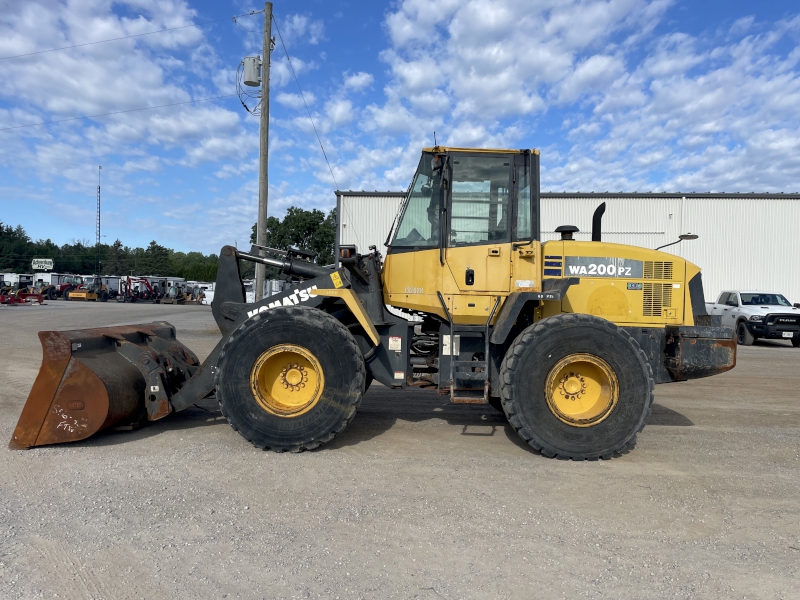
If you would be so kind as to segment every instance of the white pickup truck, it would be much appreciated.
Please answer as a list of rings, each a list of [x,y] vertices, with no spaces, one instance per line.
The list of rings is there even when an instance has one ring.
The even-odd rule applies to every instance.
[[[757,338],[790,340],[794,347],[800,347],[800,304],[791,304],[782,294],[760,291],[723,291],[715,303],[706,303],[707,314],[722,316],[722,326],[735,328],[738,344],[743,345],[752,345]]]

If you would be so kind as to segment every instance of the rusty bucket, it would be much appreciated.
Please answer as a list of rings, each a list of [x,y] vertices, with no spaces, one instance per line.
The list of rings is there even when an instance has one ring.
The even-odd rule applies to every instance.
[[[30,447],[83,440],[103,429],[162,418],[171,412],[169,396],[190,378],[199,365],[197,357],[175,338],[175,327],[167,323],[147,324],[67,331],[43,331],[38,334],[44,351],[42,365],[25,404],[9,445],[10,449],[26,449]]]

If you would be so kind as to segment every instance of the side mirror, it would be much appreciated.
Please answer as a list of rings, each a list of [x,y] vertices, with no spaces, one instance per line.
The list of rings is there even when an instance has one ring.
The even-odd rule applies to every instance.
[[[795,303],[793,306],[796,308],[800,308],[800,303]]]

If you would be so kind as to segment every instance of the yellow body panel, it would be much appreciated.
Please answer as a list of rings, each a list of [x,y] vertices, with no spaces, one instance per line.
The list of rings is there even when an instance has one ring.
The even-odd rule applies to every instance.
[[[601,242],[553,241],[542,244],[536,242],[514,249],[512,244],[490,244],[445,249],[445,264],[441,266],[439,249],[388,254],[384,268],[384,300],[388,305],[445,316],[436,293],[441,293],[455,322],[462,324],[485,324],[498,295],[501,299],[495,319],[505,298],[513,291],[542,291],[543,279],[579,277],[581,282],[570,287],[561,302],[546,302],[536,311],[535,320],[561,313],[592,314],[623,326],[695,325],[687,282],[700,271],[698,267],[674,255],[638,247]],[[475,283],[471,286],[465,285],[465,272],[468,267],[475,271]]]
[[[513,291],[541,291],[540,252],[540,242],[533,243],[514,249],[511,243],[468,246],[446,249],[444,253],[445,265],[441,266],[439,249],[388,254],[384,267],[384,302],[393,306],[436,314],[446,319],[436,292],[441,293],[455,323],[462,324],[481,324],[485,323],[498,296],[502,299],[495,314],[495,320],[505,298]],[[474,272],[475,280],[472,286],[465,285],[466,268],[471,268]]]
[[[687,322],[684,311],[688,298],[686,270],[688,262],[674,255],[638,247],[600,242],[552,241],[544,244],[542,251],[545,263],[562,262],[562,268],[545,266],[545,277],[580,277],[580,283],[569,288],[561,303],[545,303],[540,313],[544,317],[563,312],[589,314],[601,317],[622,326],[655,326],[693,324],[693,318],[690,314]],[[616,272],[624,265],[627,272]],[[612,268],[614,275],[607,274]]]
[[[82,301],[95,301],[98,299],[98,295],[90,291],[86,290],[75,290],[69,293],[69,300]]]
[[[391,254],[386,257],[382,276],[383,280],[384,302],[390,305],[417,311],[433,313],[446,318],[437,296],[437,291],[448,290],[452,293],[458,290],[449,268],[440,266],[439,249],[432,249]]]

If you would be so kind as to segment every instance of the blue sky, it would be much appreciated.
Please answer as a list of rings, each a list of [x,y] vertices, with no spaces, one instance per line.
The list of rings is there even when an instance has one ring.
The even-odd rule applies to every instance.
[[[534,147],[542,149],[543,191],[800,191],[800,46],[800,6],[795,2],[652,0],[403,0],[386,2],[275,1],[274,12],[341,189],[402,190],[409,184],[422,146],[432,144],[434,130],[440,143],[465,146]],[[261,15],[165,33],[0,61],[0,222],[23,225],[31,236],[56,241],[93,240],[98,165],[103,165],[103,232],[107,243],[119,238],[127,245],[146,245],[152,239],[175,249],[216,252],[222,244],[247,240],[257,207],[258,122],[233,98],[50,125],[1,130],[8,127],[233,94],[236,68],[243,57],[260,51]],[[178,0],[0,0],[0,57],[227,18],[263,8],[263,3]],[[270,183],[270,215],[281,216],[290,205],[329,210],[335,205],[332,181],[279,43],[272,56]]]

